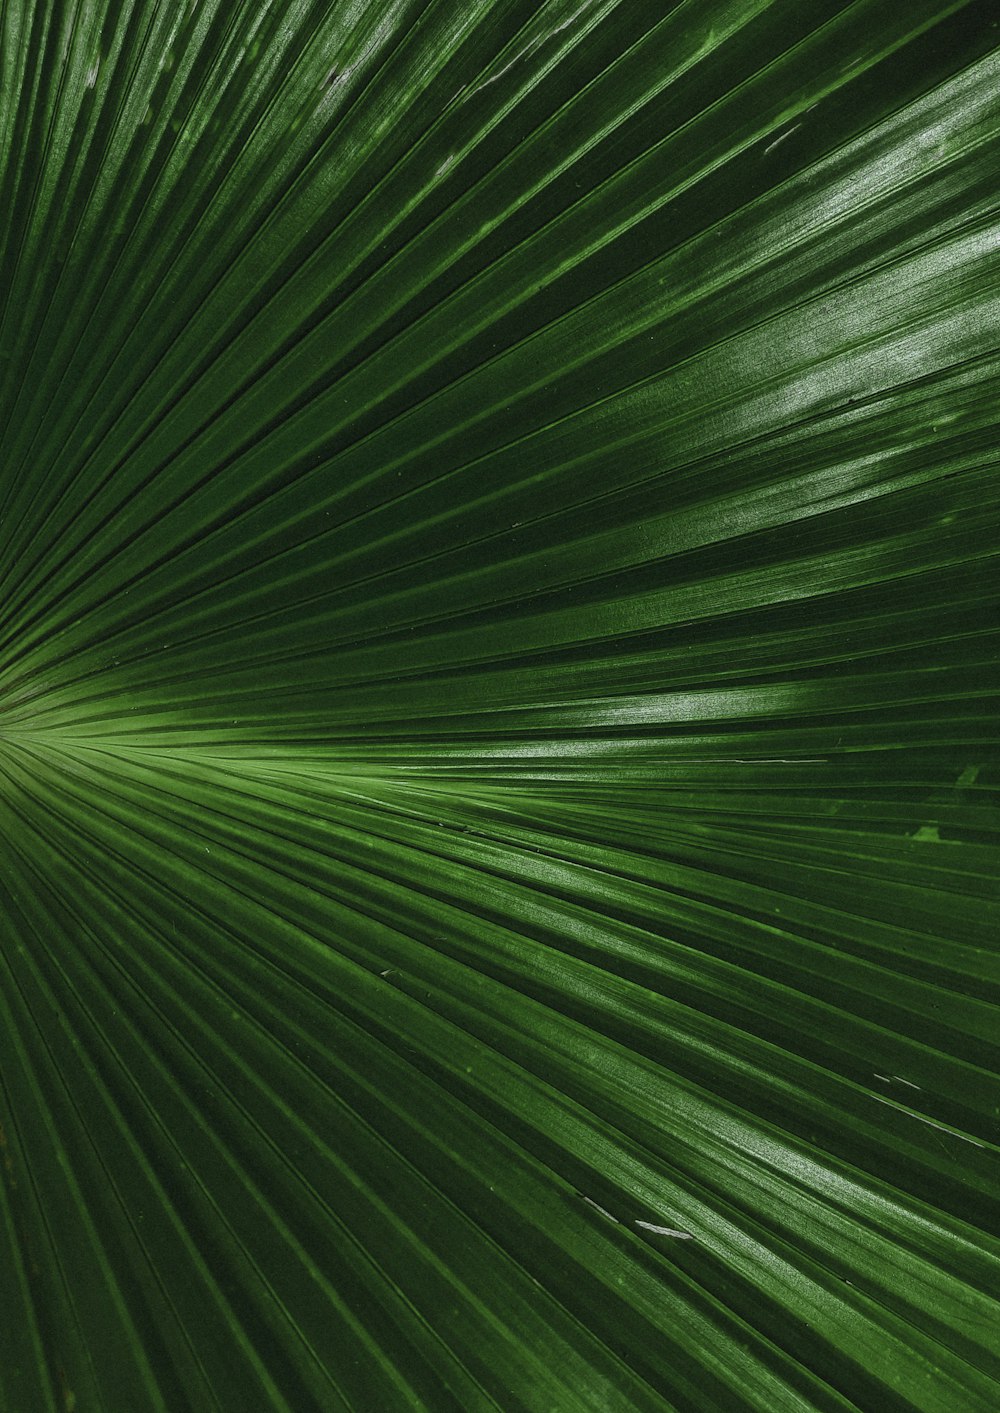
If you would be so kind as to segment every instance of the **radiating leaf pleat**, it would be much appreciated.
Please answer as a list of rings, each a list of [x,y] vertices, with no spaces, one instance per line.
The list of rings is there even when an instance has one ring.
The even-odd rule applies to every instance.
[[[993,3],[763,0],[472,2],[26,0],[0,8],[0,1325],[0,1406],[14,1413],[360,1410],[907,1410],[992,1413],[999,1401],[997,620],[998,30]]]

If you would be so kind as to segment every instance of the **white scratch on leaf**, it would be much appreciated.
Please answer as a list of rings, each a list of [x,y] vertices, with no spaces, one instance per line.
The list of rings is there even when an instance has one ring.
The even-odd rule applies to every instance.
[[[802,123],[796,123],[775,139],[765,148],[762,155],[766,155],[801,127]]]
[[[583,1194],[580,1194],[584,1201],[608,1220],[615,1224],[620,1224],[619,1219],[614,1216],[595,1201]]]
[[[640,1220],[636,1220],[635,1225],[638,1227],[653,1233],[679,1239],[693,1239],[693,1234],[666,1226],[655,1224]]]
[[[916,1113],[909,1109],[901,1108],[894,1102],[877,1095],[871,1095],[875,1100],[894,1108],[897,1112],[902,1113],[951,1137],[965,1142],[980,1149],[985,1149],[987,1145],[966,1135],[933,1120],[921,1114]]]

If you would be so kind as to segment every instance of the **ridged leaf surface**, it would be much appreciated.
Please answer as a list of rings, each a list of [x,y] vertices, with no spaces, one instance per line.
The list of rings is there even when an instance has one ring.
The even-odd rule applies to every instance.
[[[480,1413],[739,1413],[993,1413],[1000,1403],[997,631],[1000,21],[994,0],[384,0],[7,0],[0,14],[0,1402],[3,1413]]]

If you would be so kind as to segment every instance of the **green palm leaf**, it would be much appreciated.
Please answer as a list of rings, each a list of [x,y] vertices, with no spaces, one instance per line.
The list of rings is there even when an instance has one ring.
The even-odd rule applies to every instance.
[[[1,1408],[16,1413],[287,1410],[905,1410],[990,1413],[999,1405],[996,685],[999,37],[994,3],[764,0],[391,0],[14,0],[0,8],[0,829]]]

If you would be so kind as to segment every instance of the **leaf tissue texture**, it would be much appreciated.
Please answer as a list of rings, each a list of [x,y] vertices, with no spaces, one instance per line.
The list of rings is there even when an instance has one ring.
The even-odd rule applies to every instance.
[[[989,0],[3,0],[0,35],[0,1411],[14,1413],[991,1413],[1000,1408],[999,608],[1000,8]]]

